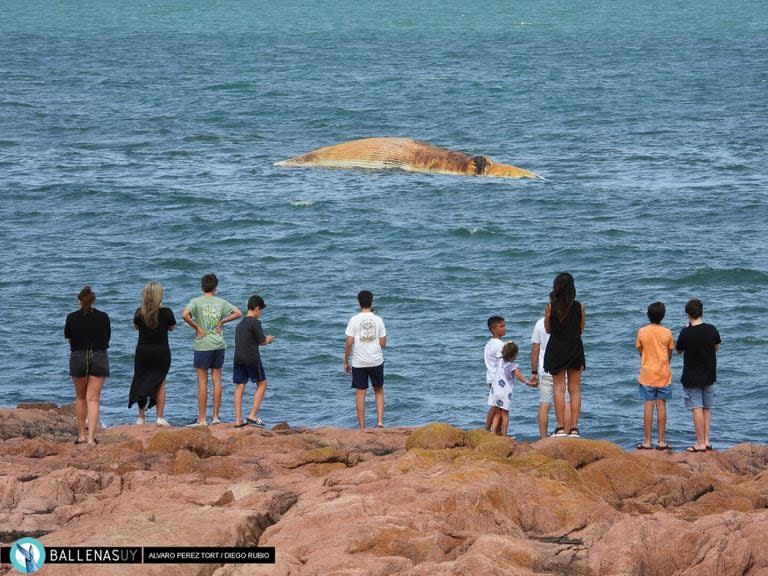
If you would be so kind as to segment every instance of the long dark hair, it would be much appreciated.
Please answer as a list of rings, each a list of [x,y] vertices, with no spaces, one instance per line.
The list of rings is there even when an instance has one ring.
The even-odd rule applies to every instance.
[[[86,286],[82,288],[78,295],[78,299],[80,303],[81,308],[84,313],[90,313],[93,309],[93,305],[96,299],[96,295],[92,290],[90,286]]]
[[[573,302],[575,301],[576,293],[575,285],[573,276],[567,272],[562,272],[555,277],[553,284],[553,289],[550,293],[551,312],[562,322],[567,315]]]

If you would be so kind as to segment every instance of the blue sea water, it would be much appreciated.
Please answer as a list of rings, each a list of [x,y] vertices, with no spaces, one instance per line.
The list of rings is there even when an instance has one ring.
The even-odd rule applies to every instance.
[[[667,302],[666,324],[676,334],[685,322],[684,303],[698,296],[722,336],[712,437],[716,447],[768,440],[763,414],[766,405],[768,258],[768,5],[764,2],[550,2],[311,2],[273,3],[239,0],[196,0],[153,2],[4,0],[0,22],[0,227],[5,266],[0,288],[3,307],[0,406],[29,401],[72,402],[63,325],[81,287],[89,283],[112,320],[111,374],[102,397],[102,420],[109,426],[134,420],[127,404],[136,336],[131,320],[145,282],[159,280],[178,319],[206,271],[220,276],[219,295],[244,309],[248,295],[258,291],[269,304],[261,320],[276,342],[262,352],[270,386],[260,415],[270,424],[355,426],[353,395],[342,369],[343,333],[360,288],[371,289],[387,326],[386,423],[395,426],[445,421],[463,428],[481,427],[487,410],[482,355],[488,315],[506,316],[509,339],[519,342],[526,371],[530,335],[558,271],[571,271],[588,314],[581,433],[630,447],[642,437],[641,405],[634,394],[638,360],[633,341],[650,301]],[[278,168],[272,163],[319,147],[368,136],[406,136],[494,158],[541,173],[547,181],[499,181],[464,177]],[[169,376],[167,416],[175,425],[190,423],[197,415],[191,329],[181,323],[171,337],[174,362]],[[692,424],[680,398],[681,359],[673,358],[674,394],[669,404],[668,439],[678,449],[693,442]],[[511,416],[511,432],[523,440],[535,439],[538,392],[520,387]],[[231,346],[225,367],[224,418],[232,419]],[[226,340],[233,345],[234,325],[226,326]]]

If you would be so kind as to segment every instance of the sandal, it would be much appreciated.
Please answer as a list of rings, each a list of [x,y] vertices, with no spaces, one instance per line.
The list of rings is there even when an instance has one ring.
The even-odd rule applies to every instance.
[[[665,451],[670,451],[672,450],[671,446],[667,443],[663,445],[660,444],[655,447],[656,450]]]
[[[642,443],[638,443],[636,447],[637,450],[651,450],[652,448],[653,447],[649,445],[647,446]]]
[[[696,448],[695,445],[693,445],[686,448],[686,452],[692,453],[699,452],[706,452],[706,448],[700,449]]]
[[[552,437],[567,437],[567,435],[563,427],[557,427],[553,433],[552,432]]]

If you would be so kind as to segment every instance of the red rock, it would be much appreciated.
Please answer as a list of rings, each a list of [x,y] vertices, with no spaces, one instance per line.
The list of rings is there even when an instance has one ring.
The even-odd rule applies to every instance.
[[[607,441],[546,439],[527,446],[480,430],[464,431],[439,423],[415,430],[392,428],[366,430],[321,429],[237,430],[227,424],[210,428],[161,429],[149,426],[123,426],[98,432],[98,446],[72,445],[73,416],[51,408],[0,410],[2,474],[0,478],[0,538],[6,546],[23,535],[37,536],[47,545],[142,546],[275,546],[277,565],[228,564],[146,565],[139,569],[142,574],[295,575],[520,575],[551,574],[592,575],[743,574],[756,576],[768,573],[768,549],[763,543],[768,527],[768,451],[764,446],[740,445],[722,452],[701,454],[625,452]],[[137,574],[137,566],[100,565],[97,570],[59,564],[55,574]]]

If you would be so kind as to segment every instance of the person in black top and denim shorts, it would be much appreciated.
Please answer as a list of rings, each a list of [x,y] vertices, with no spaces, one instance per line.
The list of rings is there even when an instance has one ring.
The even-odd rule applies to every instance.
[[[67,315],[64,334],[69,341],[71,350],[70,363],[70,372],[76,391],[75,409],[79,434],[74,444],[87,443],[91,445],[96,443],[94,436],[99,420],[99,404],[101,391],[106,378],[109,374],[109,363],[107,351],[111,335],[111,329],[109,315],[93,307],[96,297],[90,286],[85,286],[78,295],[80,309]]]

